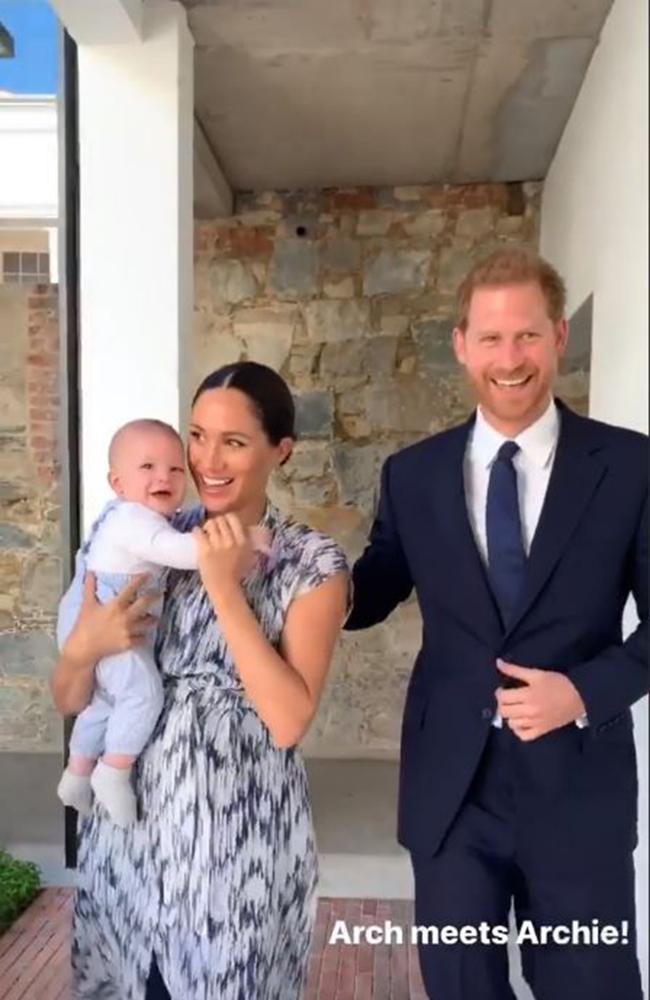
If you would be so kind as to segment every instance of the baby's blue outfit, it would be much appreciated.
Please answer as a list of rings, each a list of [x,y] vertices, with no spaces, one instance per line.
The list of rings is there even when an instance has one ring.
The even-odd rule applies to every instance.
[[[150,637],[136,648],[106,657],[98,663],[95,669],[96,685],[91,702],[77,717],[70,737],[70,754],[96,758],[106,753],[138,756],[150,738],[163,706],[163,685],[154,657],[155,629]],[[87,570],[86,559],[91,544],[100,526],[121,501],[112,499],[104,508],[92,526],[87,540],[77,554],[74,580],[60,603],[57,624],[57,642],[61,648],[76,622],[82,601],[85,575]],[[130,574],[97,572],[96,597],[102,603],[108,603],[134,578]],[[140,593],[150,589],[162,593],[165,568],[161,567],[152,573]],[[149,612],[159,618],[163,597]]]

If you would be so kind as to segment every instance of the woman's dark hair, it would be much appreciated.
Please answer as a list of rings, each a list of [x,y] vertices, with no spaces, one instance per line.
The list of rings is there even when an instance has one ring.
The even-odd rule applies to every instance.
[[[271,444],[276,445],[285,437],[296,439],[295,422],[295,404],[291,393],[283,378],[268,366],[252,361],[241,361],[223,366],[206,376],[197,389],[192,401],[192,407],[204,392],[217,388],[235,388],[244,393],[249,399]]]

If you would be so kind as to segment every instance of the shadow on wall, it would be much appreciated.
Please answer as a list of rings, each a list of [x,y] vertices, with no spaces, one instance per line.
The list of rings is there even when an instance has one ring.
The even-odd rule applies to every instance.
[[[558,384],[559,395],[566,399],[574,409],[587,417],[589,412],[589,380],[584,378],[584,373],[591,370],[591,361],[593,321],[593,294],[590,294],[571,316],[569,322],[569,339],[566,354],[562,362]]]

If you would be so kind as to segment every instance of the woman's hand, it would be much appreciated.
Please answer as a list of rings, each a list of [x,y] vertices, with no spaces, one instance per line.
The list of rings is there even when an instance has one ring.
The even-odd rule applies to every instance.
[[[105,604],[98,602],[95,595],[96,582],[93,573],[88,573],[84,582],[84,594],[75,625],[65,641],[51,679],[51,689],[56,707],[64,716],[77,715],[90,703],[95,682],[95,665],[104,657],[130,648],[140,642],[157,620],[146,612],[159,595],[152,593],[138,598],[138,589],[147,578],[147,573],[137,576],[112,600]]]
[[[232,512],[224,515],[208,519],[202,526],[193,530],[199,553],[199,570],[204,587],[210,595],[219,594],[239,587],[243,578],[254,568],[256,561],[256,550],[269,552],[267,532],[259,527],[245,529],[237,515]]]
[[[89,662],[96,663],[103,657],[125,651],[140,643],[152,627],[156,626],[156,619],[148,613],[149,607],[159,599],[160,594],[154,593],[138,596],[138,590],[148,578],[148,574],[139,574],[114,598],[105,604],[100,603],[95,596],[96,582],[94,574],[87,573],[84,583],[84,596],[78,619],[63,648],[62,653],[68,661],[85,664]]]

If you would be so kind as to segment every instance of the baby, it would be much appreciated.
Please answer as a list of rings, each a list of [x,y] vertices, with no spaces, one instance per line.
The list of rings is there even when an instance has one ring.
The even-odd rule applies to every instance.
[[[184,449],[180,437],[172,427],[157,420],[146,419],[129,422],[115,433],[109,449],[109,483],[117,497],[108,503],[94,523],[80,554],[85,569],[97,575],[97,597],[103,604],[115,597],[135,573],[148,573],[146,588],[161,592],[165,567],[194,571],[198,564],[196,543],[192,535],[176,531],[168,521],[184,500],[186,487]],[[131,782],[132,767],[152,733],[164,703],[162,681],[153,656],[153,633],[145,643],[125,652],[102,659],[95,669],[96,686],[91,703],[76,719],[71,736],[69,761],[56,790],[62,802],[82,813],[90,810],[92,792],[118,826],[126,826],[136,818],[136,801]],[[251,541],[257,550],[269,552],[263,528],[250,528]],[[161,600],[151,613],[159,614]],[[71,623],[60,620],[63,630]]]
[[[136,573],[149,573],[146,587],[160,591],[165,566],[187,571],[197,569],[197,547],[193,536],[174,530],[168,520],[183,502],[186,489],[184,449],[180,437],[171,426],[156,420],[137,420],[124,425],[113,437],[109,451],[109,483],[117,497],[108,503],[94,523],[81,553],[86,569],[97,574],[97,598],[104,603],[113,598]],[[150,737],[163,704],[162,681],[153,657],[153,635],[141,646],[103,659],[95,669],[96,686],[91,703],[76,719],[71,736],[69,761],[57,789],[60,800],[82,813],[89,811],[93,792],[117,825],[126,825],[136,818],[136,802],[131,782],[131,772],[136,759]]]

